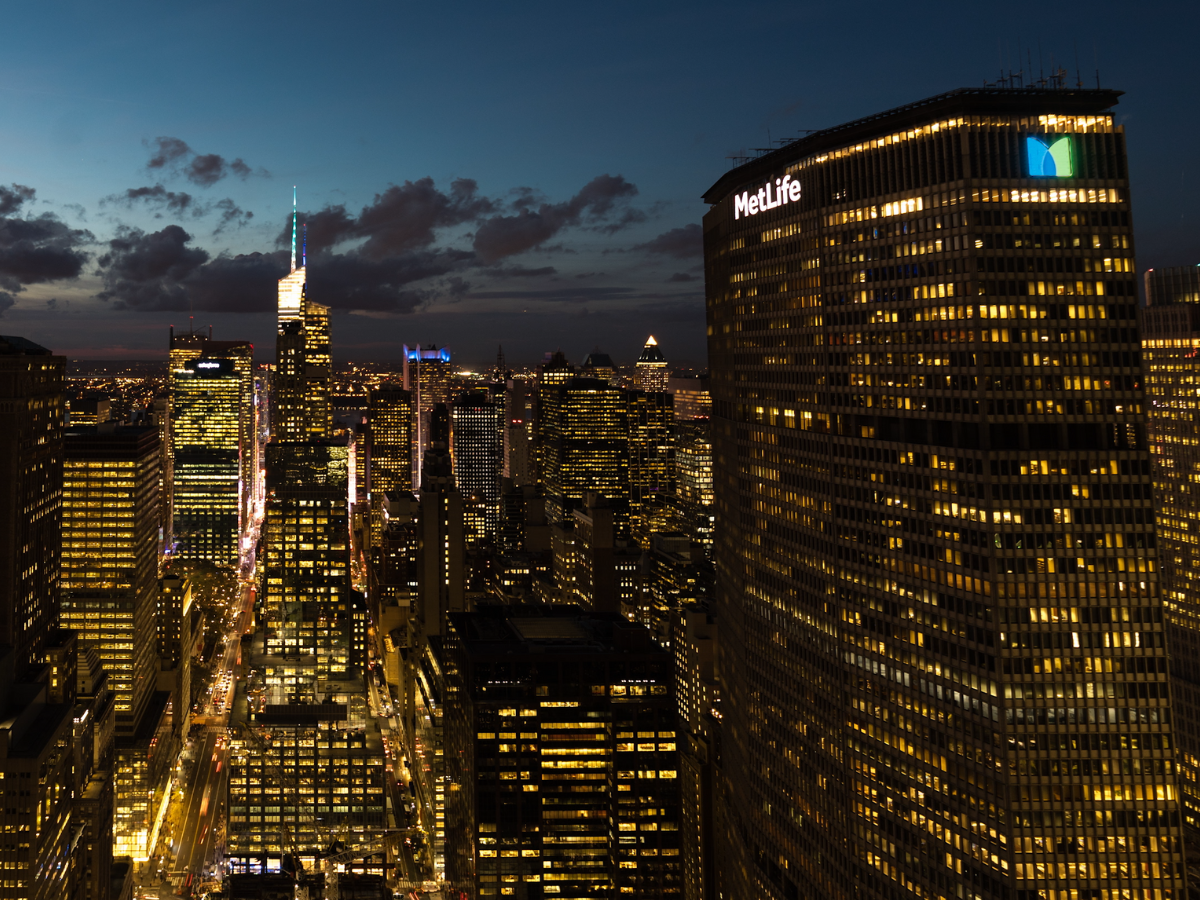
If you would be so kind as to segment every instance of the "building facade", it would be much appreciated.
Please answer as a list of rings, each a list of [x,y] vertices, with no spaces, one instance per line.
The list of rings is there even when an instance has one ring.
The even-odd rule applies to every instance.
[[[73,629],[82,643],[95,647],[109,676],[108,688],[115,696],[118,732],[134,734],[158,682],[157,621],[159,542],[159,474],[161,461],[158,431],[155,427],[69,426],[64,441],[61,627]]]
[[[451,454],[456,484],[465,501],[479,508],[484,518],[484,534],[489,541],[495,541],[499,524],[501,483],[503,476],[504,454],[504,403],[494,401],[485,391],[474,391],[457,396],[451,407]]]
[[[1115,90],[964,89],[813,134],[734,169],[708,190],[704,232],[713,418],[724,799],[718,856],[725,896],[1046,898],[1183,896],[1179,811],[1141,384],[1129,195],[1123,130],[1114,121]]]
[[[586,614],[575,608],[495,608],[451,615],[445,655],[446,681],[447,881],[469,897],[682,897],[679,754],[670,657],[654,645],[646,631],[616,615]]]
[[[175,552],[179,559],[204,560],[226,567],[238,564],[241,502],[242,377],[234,360],[199,357],[173,373],[172,410],[173,496]]]
[[[396,384],[387,383],[368,390],[368,459],[372,546],[378,546],[383,528],[384,518],[383,506],[387,493],[406,493],[412,491],[412,443],[413,407],[411,394]]]
[[[1145,276],[1147,307],[1142,310],[1142,340],[1148,439],[1153,468],[1159,574],[1171,662],[1172,701],[1176,719],[1176,759],[1179,765],[1185,825],[1200,837],[1200,545],[1194,533],[1200,509],[1200,449],[1195,438],[1200,421],[1200,370],[1195,361],[1200,342],[1200,270],[1193,266],[1151,270]]]

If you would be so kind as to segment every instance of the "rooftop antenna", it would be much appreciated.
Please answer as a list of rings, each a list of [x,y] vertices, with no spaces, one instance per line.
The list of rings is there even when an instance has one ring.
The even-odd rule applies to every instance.
[[[1074,48],[1076,67],[1076,74],[1077,78],[1076,83],[1077,88],[1082,89],[1083,85],[1079,63],[1079,59],[1077,41],[1074,41]]]
[[[296,240],[297,232],[296,187],[294,184],[293,191],[293,214],[291,252],[291,271],[293,274],[296,270]]]

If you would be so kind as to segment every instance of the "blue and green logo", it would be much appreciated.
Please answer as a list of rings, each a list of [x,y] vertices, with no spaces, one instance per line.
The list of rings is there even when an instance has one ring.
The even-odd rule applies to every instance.
[[[1073,173],[1073,159],[1071,139],[1068,135],[1052,136],[1027,136],[1027,151],[1030,177],[1071,177]]]

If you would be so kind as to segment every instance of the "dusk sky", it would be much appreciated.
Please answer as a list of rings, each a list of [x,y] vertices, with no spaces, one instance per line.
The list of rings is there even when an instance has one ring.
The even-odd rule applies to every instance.
[[[403,343],[449,345],[460,362],[486,362],[502,342],[511,364],[524,365],[559,347],[577,364],[597,345],[621,364],[632,362],[647,334],[655,333],[670,361],[705,364],[700,195],[730,166],[726,157],[959,87],[995,81],[1000,66],[1081,69],[1083,84],[1124,90],[1116,118],[1127,127],[1139,267],[1200,263],[1196,29],[1198,4],[714,3],[647,3],[2,3],[7,41],[0,62],[0,333],[21,335],[73,358],[165,358],[168,325],[212,327],[218,339],[253,339],[264,361],[274,353],[275,279],[286,272],[293,183],[308,230],[310,296],[332,307],[335,360],[395,360]]]

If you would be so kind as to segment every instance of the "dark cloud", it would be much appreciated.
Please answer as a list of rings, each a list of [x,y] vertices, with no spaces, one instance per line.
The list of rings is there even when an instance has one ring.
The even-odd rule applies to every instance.
[[[182,175],[195,184],[204,187],[210,187],[231,174],[238,176],[244,180],[256,173],[240,157],[230,161],[215,153],[199,154],[180,138],[161,136],[148,144],[152,154],[147,164],[148,169],[159,169]],[[257,173],[268,178],[270,173],[260,168]]]
[[[519,194],[516,215],[498,215],[486,219],[475,232],[474,248],[481,262],[490,263],[538,247],[567,227],[582,225],[611,233],[643,219],[645,214],[625,206],[626,202],[637,194],[637,188],[622,177],[605,174],[593,179],[569,200],[559,204],[541,203],[534,206],[531,192]]]
[[[128,189],[123,193],[101,199],[101,205],[110,204],[123,205],[130,208],[139,203],[160,210],[155,216],[161,219],[163,211],[200,218],[213,212],[220,212],[220,217],[212,234],[218,234],[231,226],[242,227],[253,218],[253,213],[242,209],[230,198],[211,203],[202,202],[186,192],[169,191],[161,184]]]
[[[680,283],[696,281],[698,277],[697,276],[685,273],[676,272],[669,277],[666,281],[669,283]]]
[[[693,223],[679,228],[672,229],[635,248],[649,253],[663,255],[678,259],[687,259],[703,257],[703,241],[701,225]]]
[[[187,307],[188,295],[183,282],[210,258],[204,249],[186,246],[192,237],[178,225],[169,225],[160,231],[149,234],[137,229],[128,229],[109,242],[109,250],[97,260],[105,289],[97,296],[104,300],[114,300],[117,307],[150,310],[182,309]]]
[[[520,265],[497,267],[486,270],[488,275],[495,277],[537,277],[553,275],[557,274],[557,268],[550,266],[532,268]]]
[[[22,218],[16,215],[24,204],[35,199],[35,190],[24,186],[14,185],[0,188],[0,312],[12,306],[16,295],[29,285],[78,278],[89,255],[80,248],[94,239],[88,231],[71,228],[51,213]]]
[[[144,203],[149,206],[154,206],[181,214],[189,211],[196,215],[203,215],[204,208],[194,202],[194,197],[186,192],[175,192],[167,190],[162,184],[127,189],[123,194],[111,195],[101,200],[102,205],[110,203],[132,207],[135,203]]]
[[[189,309],[230,312],[265,312],[275,308],[277,281],[288,273],[288,253],[282,252],[211,257],[205,250],[190,245],[193,236],[175,224],[152,234],[130,228],[109,242],[108,250],[98,261],[104,288],[98,298],[113,302],[115,308],[160,311]],[[356,253],[340,254],[325,252],[310,260],[308,296],[335,309],[395,314],[410,312],[437,294],[435,288],[414,288],[415,284],[451,274],[474,258],[468,251],[430,249],[371,261]]]
[[[160,136],[151,143],[152,155],[147,164],[148,168],[155,169],[160,169],[168,167],[193,152],[186,142],[174,137]]]
[[[613,299],[626,299],[635,295],[635,289],[626,287],[565,287],[558,289],[523,290],[489,290],[473,292],[470,296],[474,299],[484,299],[531,300],[557,302],[582,302]]]
[[[354,217],[343,205],[329,206],[314,214],[300,217],[307,229],[307,241],[311,252],[318,253],[350,241],[366,239],[356,252],[364,258],[378,260],[430,246],[435,242],[435,230],[475,221],[497,208],[495,202],[478,194],[477,182],[468,178],[452,181],[448,193],[437,190],[431,177],[391,186]],[[277,240],[279,246],[289,246],[291,239],[291,219],[290,215]]]
[[[26,186],[14,184],[7,188],[0,185],[0,216],[7,216],[17,212],[24,203],[33,199],[36,193],[34,189]]]
[[[243,210],[229,197],[214,204],[214,209],[221,211],[221,217],[213,233],[214,235],[219,233],[231,226],[244,227],[253,217],[253,212]]]

